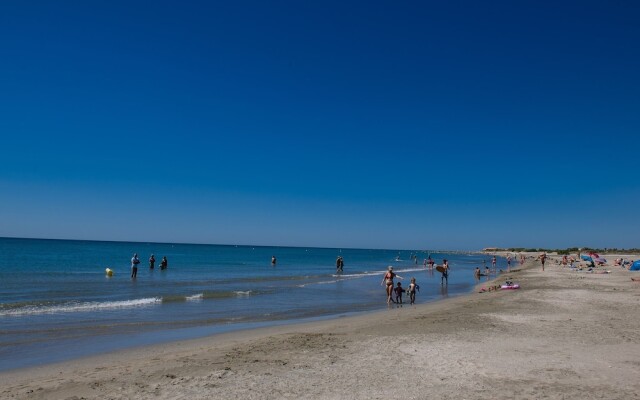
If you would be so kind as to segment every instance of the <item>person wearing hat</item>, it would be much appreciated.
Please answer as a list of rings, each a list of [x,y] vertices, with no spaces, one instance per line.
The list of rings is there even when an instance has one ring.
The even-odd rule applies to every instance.
[[[399,279],[404,279],[398,275],[393,272],[393,267],[389,265],[388,269],[383,278],[381,285],[386,285],[387,300],[387,304],[394,302],[392,298],[394,288],[394,284],[393,280],[396,276]]]

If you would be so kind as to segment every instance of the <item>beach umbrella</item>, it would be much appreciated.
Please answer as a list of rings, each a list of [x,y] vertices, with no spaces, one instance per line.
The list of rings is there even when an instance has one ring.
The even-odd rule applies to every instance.
[[[581,259],[588,262],[592,262],[594,260],[589,256],[585,255],[581,255]]]

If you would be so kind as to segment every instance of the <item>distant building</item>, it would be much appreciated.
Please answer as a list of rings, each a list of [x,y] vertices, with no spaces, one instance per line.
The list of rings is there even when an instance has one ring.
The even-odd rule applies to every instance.
[[[489,248],[484,248],[483,251],[486,252],[495,252],[499,250],[498,248],[492,247],[487,247]]]

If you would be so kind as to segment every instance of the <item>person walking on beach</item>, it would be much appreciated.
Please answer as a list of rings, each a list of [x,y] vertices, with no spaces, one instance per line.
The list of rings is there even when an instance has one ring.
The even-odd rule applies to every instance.
[[[429,255],[427,263],[428,263],[429,267],[429,269],[433,269],[434,263],[433,259]]]
[[[539,257],[539,258],[541,262],[542,267],[542,271],[544,271],[544,269],[546,258],[546,253],[542,253]]]
[[[476,280],[479,280],[480,278],[481,272],[480,267],[477,267],[474,272],[474,276]]]
[[[398,276],[398,279],[404,279],[398,275],[393,272],[393,267],[389,265],[388,269],[383,278],[381,285],[386,285],[387,300],[387,304],[394,301],[392,297],[394,288],[394,278]]]
[[[154,269],[156,259],[155,261],[154,253],[153,255],[152,253],[149,259],[149,267],[150,269]]]
[[[168,268],[168,261],[166,256],[163,256],[162,260],[161,261],[161,265],[160,263],[161,270],[164,270]]]
[[[394,290],[395,294],[395,303],[399,305],[400,305],[403,303],[402,299],[402,295],[405,291],[404,287],[403,289],[400,281],[399,283],[398,281],[397,285]]]
[[[445,258],[443,261],[442,269],[443,268],[441,279],[441,285],[444,285],[445,281],[448,286],[448,277],[449,267],[448,262]]]
[[[137,267],[140,262],[140,261],[137,254],[138,253],[134,254],[131,260],[131,268],[132,272],[131,274],[131,278],[135,278],[137,277],[137,273],[138,267]]]
[[[410,284],[407,290],[408,295],[409,295],[410,303],[412,306],[415,302],[415,299],[416,291],[419,291],[419,287],[416,283],[416,281],[415,277],[411,277]]]

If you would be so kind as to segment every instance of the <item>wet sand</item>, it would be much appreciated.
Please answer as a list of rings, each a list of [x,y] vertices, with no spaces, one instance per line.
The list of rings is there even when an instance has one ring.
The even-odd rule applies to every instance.
[[[239,398],[248,399],[427,399],[638,399],[640,391],[640,282],[630,280],[640,274],[612,266],[597,269],[608,273],[575,272],[554,264],[558,257],[550,257],[543,273],[538,262],[530,259],[522,267],[516,262],[511,273],[500,275],[494,283],[481,283],[475,293],[430,304],[389,308],[379,312],[333,320],[232,333],[195,340],[137,349],[19,371],[0,374],[0,399],[183,399]],[[521,289],[479,293],[480,288],[502,283],[508,278],[521,285]],[[380,288],[380,302],[384,308],[385,294]]]

